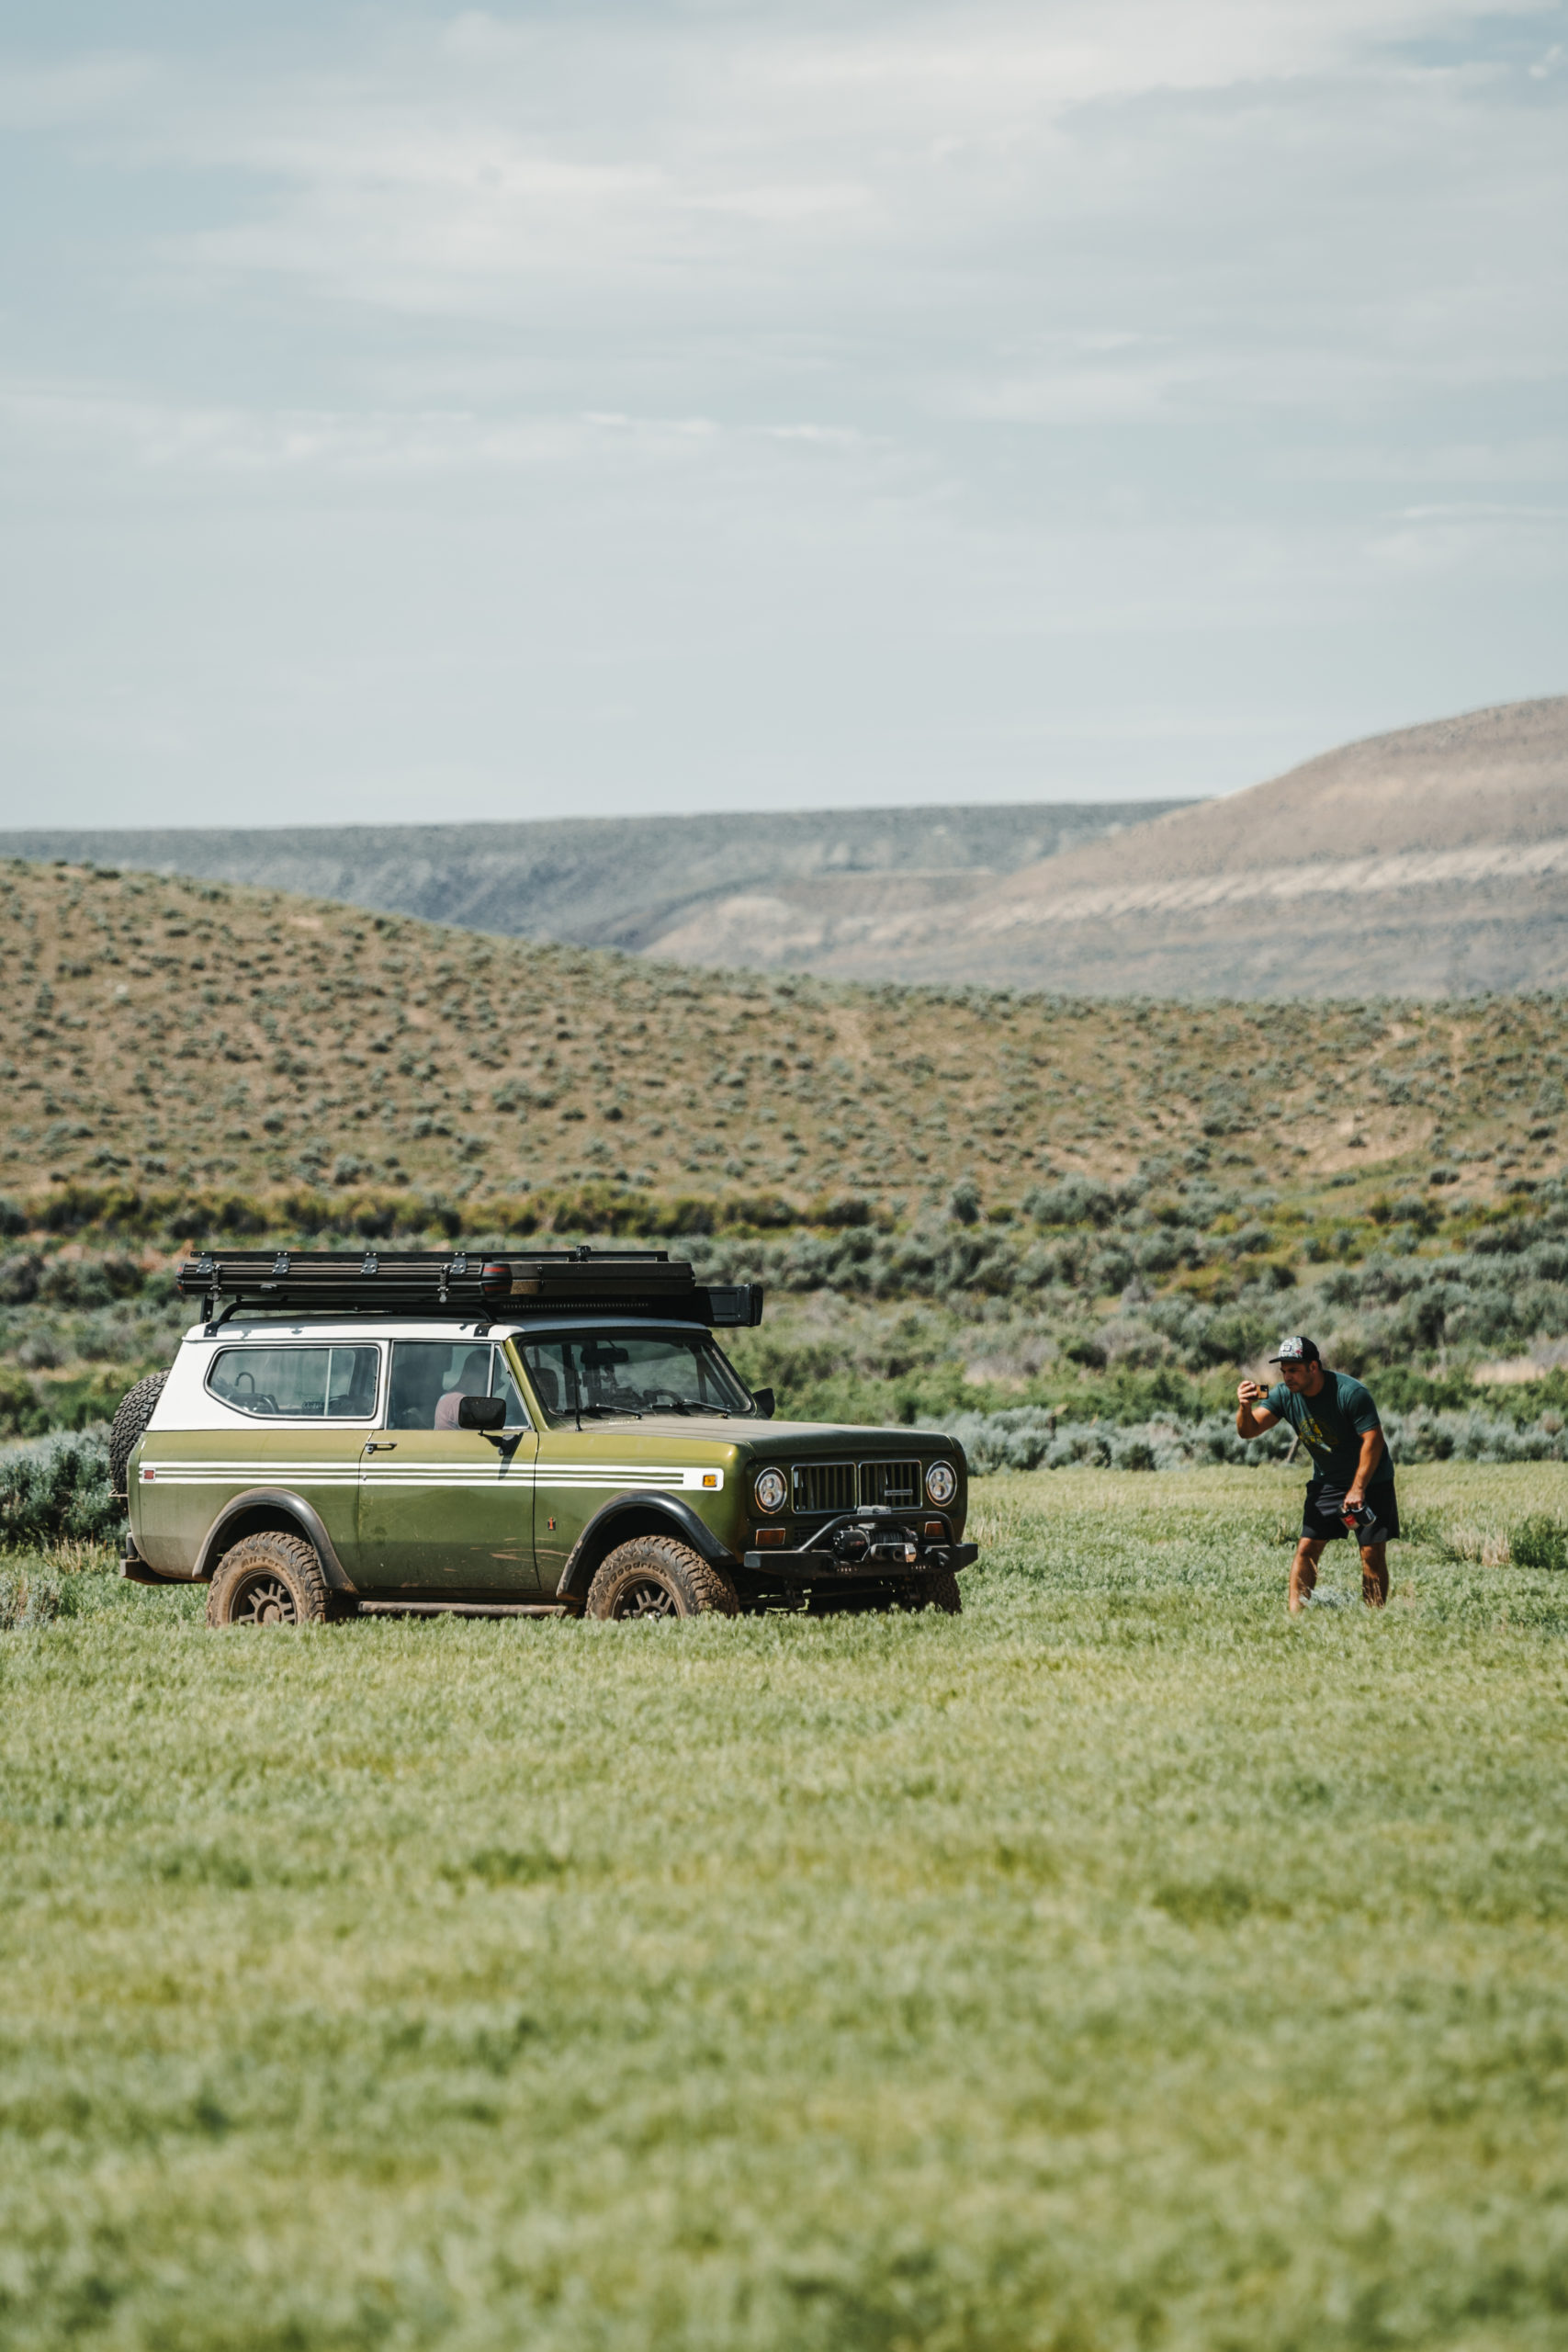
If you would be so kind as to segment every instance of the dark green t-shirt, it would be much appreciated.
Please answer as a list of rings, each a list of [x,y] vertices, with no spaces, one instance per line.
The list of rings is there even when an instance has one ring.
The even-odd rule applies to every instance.
[[[1359,1462],[1360,1438],[1369,1430],[1382,1429],[1374,1401],[1365,1385],[1351,1376],[1324,1368],[1323,1385],[1315,1397],[1295,1395],[1281,1382],[1270,1389],[1265,1401],[1267,1409],[1296,1430],[1313,1459],[1315,1478],[1340,1491],[1348,1489],[1355,1480]],[[1393,1480],[1393,1464],[1385,1449],[1367,1486],[1381,1486]]]

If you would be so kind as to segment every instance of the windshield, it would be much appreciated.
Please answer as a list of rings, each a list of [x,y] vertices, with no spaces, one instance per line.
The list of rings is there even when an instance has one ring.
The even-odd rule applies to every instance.
[[[665,1413],[755,1415],[754,1401],[706,1333],[645,1332],[632,1329],[553,1334],[520,1341],[522,1358],[540,1403],[553,1425],[584,1419]]]

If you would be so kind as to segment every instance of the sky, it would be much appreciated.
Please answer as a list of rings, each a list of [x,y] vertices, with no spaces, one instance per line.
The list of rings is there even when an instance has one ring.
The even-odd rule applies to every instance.
[[[1402,0],[654,0],[471,8],[220,0],[0,0],[0,825],[307,824],[1187,795],[1236,789],[1345,740],[1490,703],[1568,690],[1568,6]]]

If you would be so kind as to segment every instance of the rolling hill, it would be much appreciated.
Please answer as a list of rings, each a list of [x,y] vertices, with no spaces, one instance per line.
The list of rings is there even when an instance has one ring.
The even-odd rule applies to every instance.
[[[684,1196],[750,1203],[755,1223],[793,1222],[831,1200],[897,1216],[970,1179],[988,1203],[1014,1201],[1049,1170],[1113,1181],[1193,1153],[1288,1170],[1303,1185],[1447,1158],[1486,1191],[1511,1174],[1555,1167],[1564,1097],[1562,1007],[1553,1001],[1407,1009],[1324,1003],[1309,1023],[1267,1008],[1158,1006],[836,984],[804,976],[711,974],[602,951],[506,940],[275,893],[171,877],[17,864],[0,865],[0,970],[12,1021],[0,1074],[0,1192],[23,1197],[35,1222],[73,1193],[180,1199],[233,1193],[278,1202],[312,1190],[341,1205],[361,1192],[459,1203],[469,1224],[484,1205],[592,1188],[656,1204]]]

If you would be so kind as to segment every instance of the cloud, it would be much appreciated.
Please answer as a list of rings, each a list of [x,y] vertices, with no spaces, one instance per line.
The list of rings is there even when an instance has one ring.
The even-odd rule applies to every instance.
[[[152,61],[131,54],[101,51],[55,62],[0,62],[0,128],[23,132],[48,132],[95,123],[124,123],[128,115],[145,104],[157,74]]]
[[[0,439],[34,463],[43,452],[74,468],[230,481],[327,479],[365,481],[596,471],[630,465],[660,472],[716,460],[727,466],[731,485],[739,469],[769,462],[766,453],[776,445],[824,459],[874,463],[887,455],[866,434],[807,422],[772,422],[728,427],[702,415],[663,416],[590,410],[572,414],[467,413],[457,410],[276,408],[176,404],[13,379],[0,384]]]
[[[1568,99],[1559,6],[1522,0],[787,0],[462,11],[282,1],[243,28],[209,11],[183,38],[75,44],[43,17],[0,80],[8,209],[28,230],[0,258],[13,370],[0,390],[5,682],[28,683],[30,775],[49,733],[33,682],[58,672],[127,717],[128,741],[208,744],[264,674],[267,709],[310,708],[304,807],[374,740],[431,775],[449,743],[470,776],[530,760],[582,792],[785,793],[791,775],[886,799],[921,758],[978,795],[1022,790],[1041,745],[1077,745],[1073,773],[1040,768],[1039,789],[1133,788],[1139,776],[1093,747],[1166,742],[1141,779],[1152,792],[1248,779],[1347,733],[1562,684],[1568,561],[1559,495],[1568,356]],[[212,717],[171,728],[157,697],[194,694],[194,665],[162,650],[221,639]],[[377,624],[339,666],[320,657],[352,605]],[[587,719],[552,681],[609,679]],[[542,680],[520,712],[512,693],[522,642]],[[62,709],[60,773],[81,775]]]
[[[730,400],[776,359],[833,384],[847,424],[884,400],[976,424],[1063,426],[1403,400],[1412,385],[1563,373],[1564,329],[1539,286],[1562,263],[1562,118],[1515,102],[1526,78],[1491,55],[1484,35],[1520,12],[1383,0],[1354,7],[1107,3],[1078,6],[626,13],[514,24],[471,12],[446,28],[402,32],[368,65],[185,92],[144,133],[163,164],[226,174],[238,193],[222,220],[160,241],[163,278],[212,299],[293,283],[307,300],[542,339],[647,371],[641,394],[680,400],[682,373]],[[1422,63],[1407,44],[1470,33],[1470,51]]]

